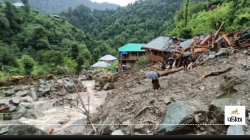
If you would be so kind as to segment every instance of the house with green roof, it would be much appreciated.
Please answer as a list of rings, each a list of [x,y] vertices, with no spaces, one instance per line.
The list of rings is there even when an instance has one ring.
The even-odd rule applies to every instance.
[[[119,59],[120,65],[124,65],[125,64],[128,68],[132,69],[132,68],[137,60],[140,60],[138,59],[142,56],[145,56],[145,51],[146,50],[142,49],[142,47],[147,44],[134,43],[130,43],[118,49],[119,51]]]

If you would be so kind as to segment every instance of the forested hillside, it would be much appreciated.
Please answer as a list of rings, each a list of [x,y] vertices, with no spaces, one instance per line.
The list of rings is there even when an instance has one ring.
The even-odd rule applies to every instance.
[[[29,74],[58,73],[62,73],[62,67],[66,66],[71,67],[74,71],[81,70],[83,65],[88,66],[91,59],[91,55],[85,44],[85,33],[81,30],[73,26],[63,19],[59,19],[49,16],[45,16],[33,11],[30,11],[28,7],[21,8],[17,8],[9,2],[0,3],[0,60],[4,65],[4,70],[10,69],[14,70],[16,74]],[[0,77],[3,78],[3,77],[0,72]]]
[[[89,8],[93,10],[95,9],[100,10],[112,9],[116,9],[120,6],[119,5],[108,3],[99,3],[93,2],[89,0],[29,0],[30,5],[32,10],[36,10],[43,14],[53,14],[68,10],[69,7],[74,8],[82,4]],[[13,3],[15,2],[19,2],[22,0],[0,0],[1,1],[9,1]]]
[[[71,24],[81,29],[87,33],[93,40],[87,46],[96,45],[89,50],[93,54],[94,61],[101,56],[107,54],[107,50],[111,50],[116,51],[118,47],[120,47],[130,42],[137,43],[146,43],[159,36],[164,35],[174,29],[174,17],[175,13],[180,7],[183,1],[184,0],[140,0],[132,4],[131,4],[126,7],[120,7],[116,10],[107,10],[103,11],[97,10],[92,11],[88,8],[82,5],[74,9],[70,9],[66,12],[61,13],[62,16],[66,17]]]
[[[186,0],[185,3],[179,10],[175,15],[175,22],[176,28],[169,34],[173,34],[176,35],[180,37],[188,38],[194,36],[199,35],[205,32],[210,34],[218,29],[223,22],[225,23],[225,24],[222,29],[224,31],[230,31],[234,30],[245,29],[250,26],[250,1],[248,0],[225,0],[221,1],[217,0],[210,0],[197,2],[193,2],[189,0]],[[220,4],[218,8],[212,11],[208,11],[208,5],[217,2],[222,2],[222,4]]]

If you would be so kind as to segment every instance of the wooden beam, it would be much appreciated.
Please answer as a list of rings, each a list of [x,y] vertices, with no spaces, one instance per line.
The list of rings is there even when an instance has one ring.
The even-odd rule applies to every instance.
[[[217,31],[213,39],[214,40],[215,40],[220,32],[220,31],[224,24],[224,22],[223,22],[220,27]]]
[[[228,68],[223,70],[215,71],[208,73],[204,74],[202,77],[203,79],[209,76],[216,76],[227,72],[231,70],[233,68],[230,67]]]

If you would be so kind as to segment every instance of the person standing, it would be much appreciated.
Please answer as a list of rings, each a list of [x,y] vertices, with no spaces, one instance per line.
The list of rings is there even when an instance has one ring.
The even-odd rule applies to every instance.
[[[168,60],[168,64],[170,65],[170,68],[171,70],[174,62],[174,58],[172,57],[171,56]]]
[[[159,79],[157,78],[158,79],[153,79],[152,81],[154,93],[154,97],[155,96],[157,92],[158,95],[160,93],[158,92],[161,87],[159,81]],[[157,72],[158,76],[159,78],[160,77],[159,73]]]

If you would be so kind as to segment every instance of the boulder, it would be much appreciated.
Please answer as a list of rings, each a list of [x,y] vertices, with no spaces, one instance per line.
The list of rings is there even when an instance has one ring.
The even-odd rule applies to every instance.
[[[26,90],[24,91],[20,91],[16,93],[16,96],[23,97],[25,97],[28,93],[28,91]]]
[[[30,89],[31,91],[30,92],[30,96],[33,100],[34,101],[38,101],[38,97],[37,92],[34,86],[33,85]]]
[[[113,134],[110,135],[124,135],[124,134],[121,130],[117,130],[111,133]]]
[[[33,109],[34,107],[31,103],[23,102],[19,104],[19,107],[23,107],[29,109]]]
[[[4,94],[7,98],[8,97],[11,96],[15,94],[15,91],[13,90],[7,90],[9,91],[5,91]]]
[[[29,125],[16,125],[19,124],[24,124],[16,121],[11,121],[13,122],[7,122],[10,124],[14,124],[12,125],[4,126],[1,128],[1,132],[3,131],[4,133],[0,135],[48,135],[47,133],[33,126]]]
[[[104,88],[102,89],[107,90],[109,89],[110,83],[107,83],[104,87]]]
[[[33,102],[33,99],[29,96],[25,96],[27,97],[21,98],[22,103],[23,102]]]
[[[208,110],[206,105],[201,101],[189,101],[187,102],[177,102],[170,104],[167,108],[166,116],[164,117],[162,122],[160,123],[163,124],[185,124],[183,125],[161,125],[158,129],[158,134],[174,135],[178,134],[179,135],[185,134],[192,131],[195,126],[189,125],[187,124],[195,124],[195,120],[194,118],[195,114],[202,112],[207,112]]]
[[[235,126],[229,126],[228,130],[227,131],[227,135],[245,135],[245,133],[242,126],[238,126],[234,125]]]
[[[237,84],[239,85],[235,85],[233,89],[237,91],[238,92],[249,92],[249,89],[247,85],[243,84]]]
[[[10,101],[9,99],[9,104],[16,106],[18,106],[20,104],[21,100],[19,97],[16,97],[12,98]]]
[[[217,112],[217,114],[224,114],[225,106],[240,106],[241,104],[239,100],[231,98],[225,98],[223,99],[216,99],[212,101],[209,108],[209,112]]]
[[[165,104],[168,105],[171,103],[171,99],[169,97],[165,97],[167,98],[164,98]]]
[[[26,111],[27,110],[23,107],[19,107],[19,109],[18,107],[16,112],[12,112],[11,115],[12,119],[19,119],[25,115]]]
[[[95,87],[101,87],[100,82],[95,82]]]
[[[12,112],[16,111],[17,107],[15,106],[11,106],[9,109],[10,112]]]

